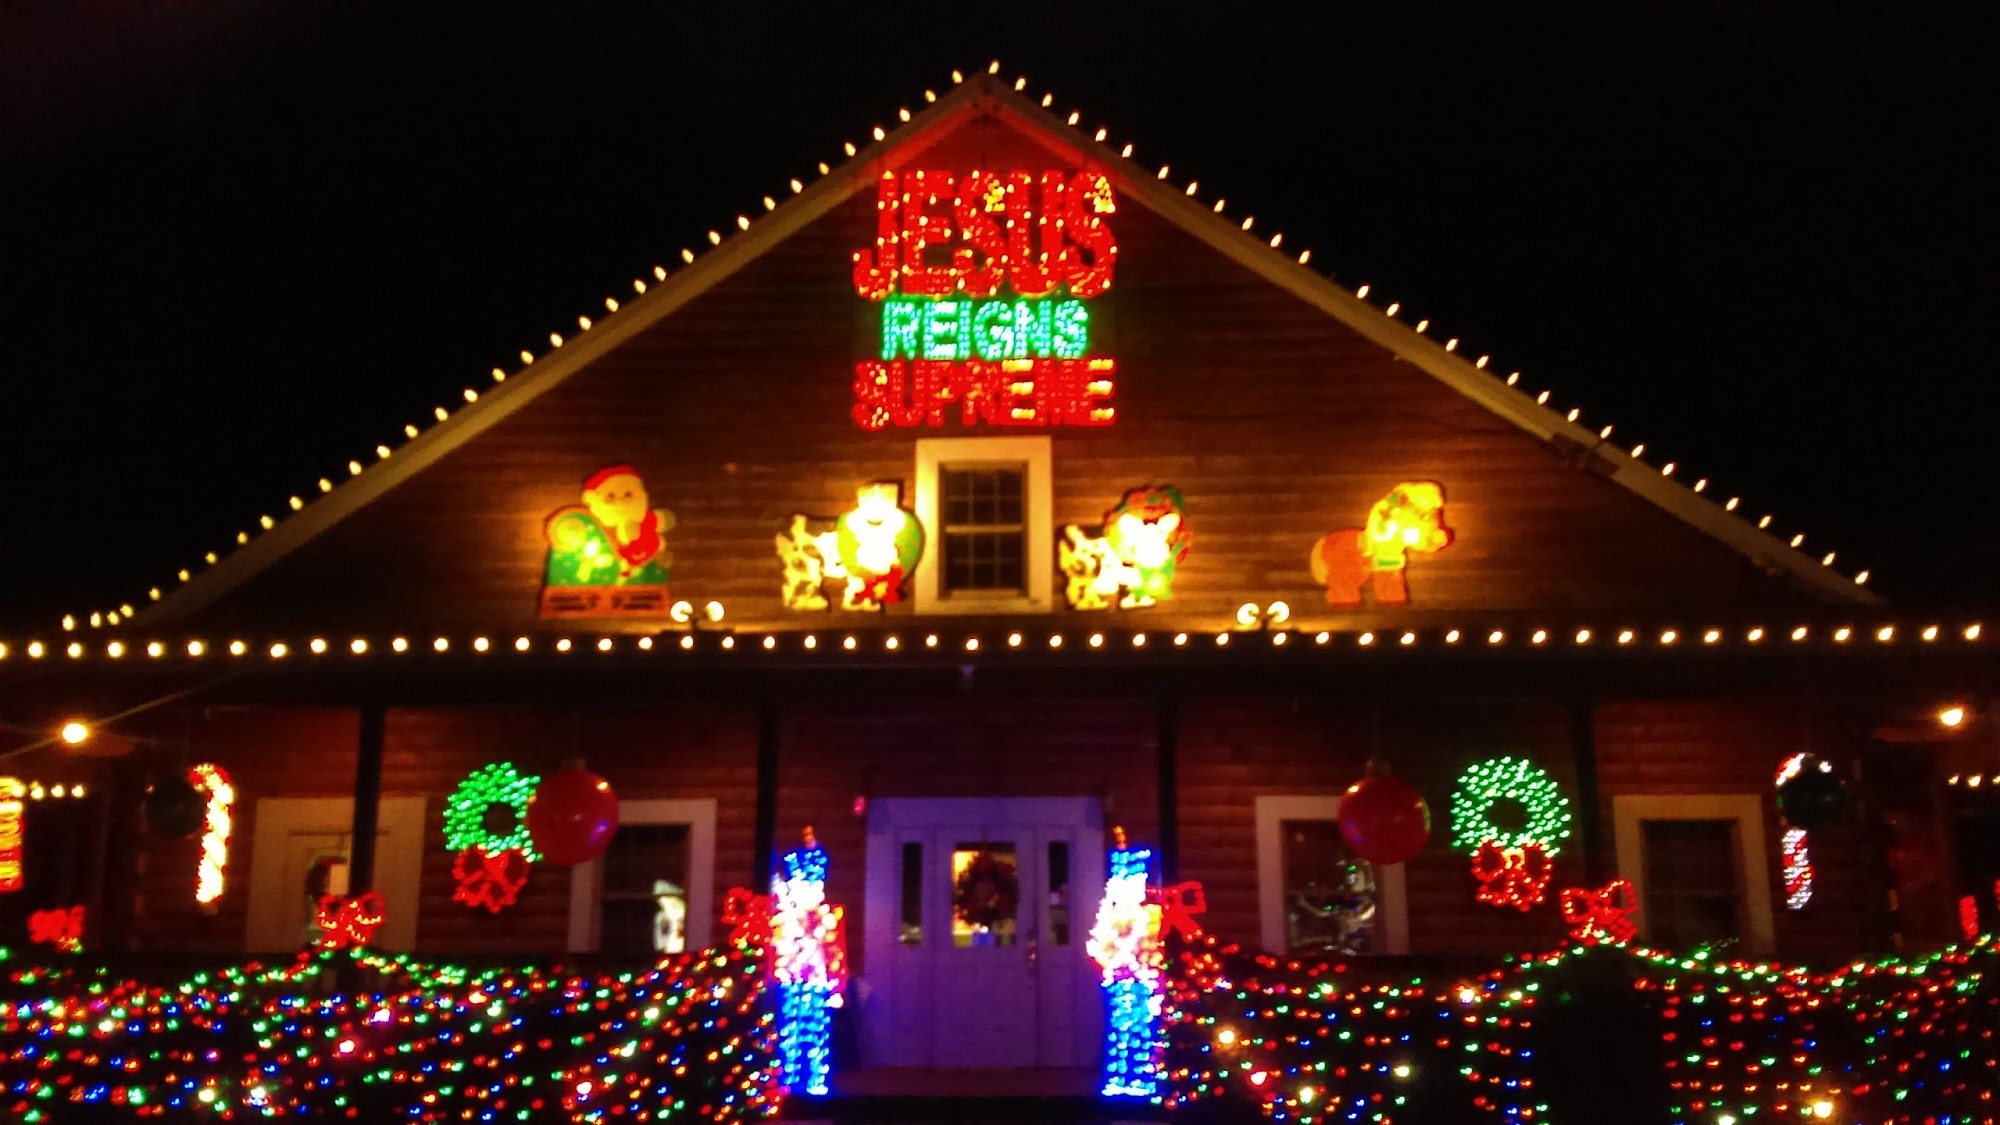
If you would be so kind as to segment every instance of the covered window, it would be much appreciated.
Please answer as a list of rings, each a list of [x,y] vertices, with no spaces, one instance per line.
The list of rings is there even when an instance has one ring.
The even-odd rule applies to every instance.
[[[713,880],[716,801],[710,800],[636,799],[619,802],[620,826],[603,855],[572,869],[568,946],[572,952],[597,952],[625,957],[643,958],[702,949],[710,944],[714,911]]]
[[[1337,822],[1330,819],[1296,819],[1281,822],[1284,876],[1285,951],[1291,953],[1349,954],[1375,952],[1378,948],[1375,880],[1372,865],[1354,856],[1341,836]]]
[[[1680,951],[1711,942],[1736,941],[1740,952],[1768,955],[1775,947],[1771,884],[1772,863],[1763,832],[1763,797],[1758,794],[1692,795],[1619,795],[1613,797],[1618,874],[1633,884],[1638,907],[1632,919],[1648,943]]]

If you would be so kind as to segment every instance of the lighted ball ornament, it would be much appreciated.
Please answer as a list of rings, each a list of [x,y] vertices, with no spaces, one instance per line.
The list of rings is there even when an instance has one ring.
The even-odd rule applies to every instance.
[[[1546,771],[1525,758],[1504,756],[1473,763],[1460,777],[1452,797],[1453,846],[1473,854],[1473,871],[1480,884],[1478,901],[1525,911],[1544,900],[1553,860],[1570,834],[1569,802]],[[1502,801],[1516,804],[1523,812],[1517,827],[1496,823],[1493,814]]]
[[[570,867],[594,859],[605,850],[619,825],[618,798],[607,780],[584,769],[569,769],[544,779],[527,802],[525,823],[535,849],[549,862]]]
[[[1336,820],[1343,839],[1356,856],[1374,865],[1400,864],[1420,852],[1430,836],[1430,811],[1419,790],[1391,776],[1367,776],[1349,786],[1342,797]]]

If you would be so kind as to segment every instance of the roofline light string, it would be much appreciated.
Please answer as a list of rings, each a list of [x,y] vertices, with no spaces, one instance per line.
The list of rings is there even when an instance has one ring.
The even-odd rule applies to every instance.
[[[1086,143],[1108,147],[1108,128],[1084,129],[1080,110],[1064,116],[1053,111],[1053,94],[1046,95],[1038,102],[1024,94],[1029,80],[1021,75],[1010,87],[1031,108],[1047,116],[1053,125],[1083,132]],[[1234,236],[1250,240],[1304,269],[1312,258],[1309,249],[1294,256],[1282,250],[1283,234],[1266,239],[1252,232],[1255,217],[1246,215],[1239,225],[1225,215],[1226,200],[1218,198],[1209,214],[1212,221],[1227,223]],[[129,622],[138,612],[129,600],[108,611],[94,611],[80,619],[74,612],[61,618],[63,632],[73,632],[85,622],[93,629]],[[1580,406],[1564,411],[1549,405],[1552,392],[1545,390],[1532,396],[1533,404],[1552,418],[1584,432]],[[709,248],[719,248],[728,240],[724,232],[747,233],[754,224],[747,213],[738,213],[732,222],[708,230]],[[1635,467],[1643,466],[1644,442],[1623,450],[1607,444],[1614,427],[1607,425],[1596,431],[1595,444],[1621,454]],[[1132,145],[1114,151],[1116,159],[1127,164],[1131,182],[1169,181],[1170,166],[1162,164],[1157,177],[1144,176],[1132,162]],[[252,539],[277,528],[284,518],[264,513],[256,519],[257,532],[238,531],[233,546],[246,547]],[[847,141],[841,158],[816,164],[819,179],[831,175],[834,168],[864,157],[864,148]],[[1469,361],[1459,352],[1459,339],[1451,336],[1441,346],[1446,353],[1476,370],[1487,371],[1492,357],[1484,353]],[[1770,530],[1774,517],[1765,513],[1754,526],[1795,552],[1801,551],[1806,537],[1799,531],[1787,540]],[[296,514],[310,505],[309,490],[288,496],[283,509]],[[1530,393],[1518,388],[1521,373],[1515,370],[1503,379],[1503,385],[1526,401]],[[348,479],[360,478],[370,465],[357,458],[346,463]],[[337,492],[336,476],[318,478],[317,488],[321,497]],[[522,348],[520,375],[530,372],[539,359],[534,352]],[[428,430],[413,423],[403,426],[404,444],[417,440]],[[448,422],[455,414],[444,406],[434,407],[432,427]],[[588,333],[599,321],[586,313],[576,318],[577,332]],[[375,464],[389,460],[396,450],[385,443],[373,449]],[[886,143],[889,132],[879,125],[871,128],[869,146]],[[1372,285],[1363,284],[1351,291],[1355,299],[1368,307]],[[603,317],[614,316],[623,308],[616,297],[605,297]],[[560,332],[548,333],[549,355],[568,342]],[[1412,333],[1429,341],[1430,319],[1417,320]],[[460,392],[467,406],[477,404],[481,394],[469,385]],[[176,573],[179,585],[191,583],[197,569],[185,566]],[[1864,586],[1872,575],[1865,567],[1851,575],[1854,585]],[[1733,515],[1741,505],[1741,497],[1733,496],[1719,506]],[[164,600],[164,588],[156,585],[146,592],[149,603]],[[1397,320],[1399,301],[1377,310],[1390,320]],[[806,181],[796,177],[788,181],[792,195],[803,194]],[[203,556],[204,567],[217,565],[223,554],[212,550]],[[700,255],[685,247],[679,253],[684,264],[692,265]],[[489,374],[496,385],[511,376],[498,365]],[[1672,477],[1679,465],[1670,460],[1659,467],[1662,477]],[[631,282],[634,293],[643,297],[649,286],[641,277]],[[653,267],[655,283],[667,281],[670,272],[663,266]],[[912,124],[915,119],[907,107],[897,110],[901,125]],[[1695,494],[1707,493],[1708,480],[1700,477],[1690,491]],[[763,196],[765,212],[777,211],[776,195]],[[1828,552],[1819,559],[1821,567],[1832,568],[1837,552]],[[994,58],[984,72],[998,79],[1001,62]],[[954,86],[965,83],[964,72],[955,68],[950,74]],[[1197,197],[1198,181],[1190,179],[1185,190],[1190,199]],[[934,92],[925,90],[926,105],[936,105]],[[1336,285],[1332,273],[1314,274]]]

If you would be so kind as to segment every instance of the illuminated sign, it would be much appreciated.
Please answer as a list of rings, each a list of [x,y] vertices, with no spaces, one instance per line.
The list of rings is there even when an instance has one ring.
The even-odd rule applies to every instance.
[[[857,295],[880,305],[880,346],[876,356],[855,366],[853,418],[865,429],[943,425],[954,417],[962,426],[1106,426],[1114,421],[1115,359],[1091,355],[1092,318],[1089,301],[1112,286],[1117,249],[1107,218],[1117,208],[1109,180],[1098,170],[1076,172],[885,172],[878,185],[876,242],[853,253],[853,283]]]
[[[0,777],[0,893],[18,892],[24,885],[23,846],[25,831],[23,798],[28,790],[16,777]]]

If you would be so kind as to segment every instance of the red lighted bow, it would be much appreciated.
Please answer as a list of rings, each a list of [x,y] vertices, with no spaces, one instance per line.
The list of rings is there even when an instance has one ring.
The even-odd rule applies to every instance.
[[[1637,906],[1634,887],[1628,880],[1616,879],[1595,891],[1579,887],[1564,888],[1561,897],[1561,912],[1574,940],[1593,944],[1600,939],[1619,944],[1630,942],[1637,936],[1637,928],[1629,918]]]
[[[33,912],[28,919],[30,942],[53,945],[63,952],[77,952],[81,950],[87,910],[82,904],[65,909],[56,909]]]
[[[1479,845],[1472,858],[1472,872],[1480,883],[1476,898],[1481,902],[1498,906],[1511,906],[1524,912],[1544,901],[1546,888],[1552,873],[1550,860],[1543,846],[1535,844],[1504,848],[1496,842],[1488,840]]]
[[[519,850],[509,849],[496,853],[489,853],[477,846],[462,850],[455,860],[453,872],[459,884],[453,895],[454,900],[475,907],[483,906],[491,913],[497,913],[516,902],[519,893],[527,880],[529,871],[525,857]]]
[[[1203,934],[1203,929],[1193,916],[1206,912],[1205,892],[1199,881],[1188,881],[1182,883],[1149,891],[1149,900],[1161,906],[1163,927],[1175,930],[1183,939],[1192,940]]]
[[[723,923],[730,928],[730,938],[733,944],[758,948],[767,947],[770,943],[770,925],[771,905],[769,896],[758,895],[744,887],[735,887],[726,892],[721,917]]]
[[[380,891],[370,891],[358,896],[327,895],[319,899],[314,922],[324,931],[319,943],[326,948],[335,949],[367,945],[385,919],[385,903]]]
[[[864,581],[863,594],[865,598],[886,605],[900,603],[904,575],[901,567],[891,567],[888,572]]]

